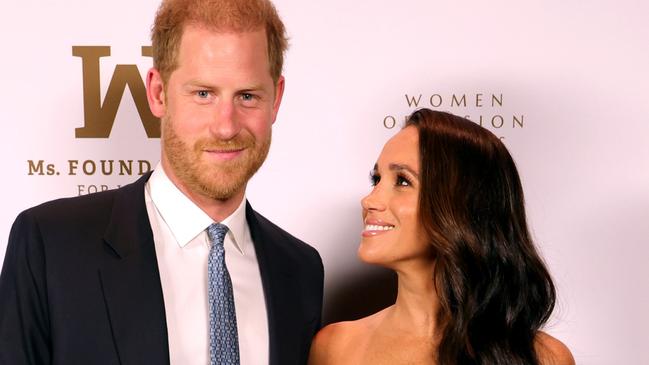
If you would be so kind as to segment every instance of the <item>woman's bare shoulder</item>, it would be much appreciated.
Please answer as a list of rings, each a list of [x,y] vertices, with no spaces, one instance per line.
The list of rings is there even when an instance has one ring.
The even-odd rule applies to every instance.
[[[335,358],[337,354],[340,354],[341,349],[353,334],[355,326],[354,321],[350,321],[346,322],[339,322],[330,324],[321,329],[312,340],[309,358],[309,365],[322,365],[335,363]]]
[[[318,332],[312,341],[309,359],[309,365],[317,365],[336,364],[340,363],[339,358],[344,358],[348,359],[353,356],[355,351],[359,350],[363,346],[362,339],[367,337],[369,331],[371,331],[382,312],[378,312],[370,316],[353,321],[338,322],[327,325]]]
[[[354,333],[357,326],[358,326],[357,321],[345,321],[343,322],[338,322],[330,324],[321,329],[316,335],[313,341],[316,343],[329,346],[334,345],[338,342],[346,342],[345,339],[350,336]]]
[[[535,343],[535,348],[539,358],[541,365],[575,365],[575,361],[568,347],[559,340],[544,332],[539,331],[536,336]]]

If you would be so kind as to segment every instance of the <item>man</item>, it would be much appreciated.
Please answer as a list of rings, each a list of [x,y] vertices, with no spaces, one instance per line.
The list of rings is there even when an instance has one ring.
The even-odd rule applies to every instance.
[[[283,95],[282,59],[286,44],[284,27],[268,0],[167,0],[159,7],[153,30],[154,66],[147,74],[147,93],[151,111],[162,120],[161,162],[152,173],[120,189],[88,196],[49,202],[21,213],[12,227],[0,284],[0,364],[266,364],[305,364],[312,336],[320,326],[323,278],[322,262],[316,251],[269,222],[250,207],[245,198],[246,183],[267,157],[272,129]]]

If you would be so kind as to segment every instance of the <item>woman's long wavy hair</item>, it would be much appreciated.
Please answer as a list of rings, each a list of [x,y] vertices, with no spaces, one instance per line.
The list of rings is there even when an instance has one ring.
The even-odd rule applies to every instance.
[[[438,320],[441,325],[441,338],[436,359],[440,365],[539,365],[534,347],[535,337],[539,329],[547,320],[555,305],[555,289],[548,271],[533,244],[527,226],[521,182],[513,159],[499,138],[473,122],[447,113],[421,109],[411,115],[405,125],[418,128],[421,169],[420,219],[434,249],[436,257],[433,279],[441,304]]]

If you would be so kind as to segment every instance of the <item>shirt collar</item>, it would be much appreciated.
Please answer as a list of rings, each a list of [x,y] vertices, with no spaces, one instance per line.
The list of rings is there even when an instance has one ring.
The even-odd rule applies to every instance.
[[[177,242],[181,247],[185,247],[188,243],[201,234],[214,222],[208,215],[177,188],[164,171],[162,164],[158,163],[147,183],[147,188],[154,204],[162,219],[166,223]],[[236,248],[241,254],[245,254],[245,244],[244,235],[246,226],[245,207],[246,200],[245,196],[235,211],[221,222],[229,228],[226,238],[230,238]]]

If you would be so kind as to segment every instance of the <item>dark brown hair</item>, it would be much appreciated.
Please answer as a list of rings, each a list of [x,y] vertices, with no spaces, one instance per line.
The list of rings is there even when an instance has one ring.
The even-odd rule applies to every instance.
[[[538,330],[547,320],[555,305],[555,289],[550,276],[531,239],[527,226],[521,182],[513,159],[500,139],[484,128],[466,119],[443,112],[421,109],[411,115],[405,125],[418,128],[421,170],[420,219],[437,256],[433,280],[442,305],[438,320],[443,330],[437,357],[439,364],[446,365],[478,364],[483,365],[538,365],[538,359],[534,349],[534,340]]]

